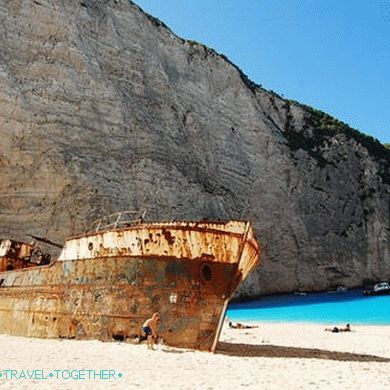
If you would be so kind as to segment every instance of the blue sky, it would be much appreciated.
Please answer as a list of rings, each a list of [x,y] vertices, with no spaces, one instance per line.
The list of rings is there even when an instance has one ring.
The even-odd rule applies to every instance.
[[[384,143],[390,143],[390,0],[134,0],[142,9],[163,21],[175,33],[184,38],[198,41],[225,55],[245,72],[251,80],[287,98],[296,100],[324,111]]]

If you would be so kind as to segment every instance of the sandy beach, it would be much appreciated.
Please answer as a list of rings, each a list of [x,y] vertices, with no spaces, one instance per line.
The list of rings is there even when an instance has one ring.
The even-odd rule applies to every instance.
[[[0,335],[1,354],[0,367],[2,374],[0,381],[0,389],[22,388],[57,389],[100,389],[107,388],[130,389],[236,389],[240,388],[255,389],[333,389],[337,388],[372,389],[382,389],[390,385],[390,326],[352,326],[351,333],[333,333],[324,331],[325,325],[311,324],[281,324],[259,323],[256,329],[230,329],[225,325],[221,336],[218,352],[213,354],[203,352],[175,349],[160,345],[152,352],[144,344],[138,345],[122,342],[81,341],[71,340],[46,340]]]

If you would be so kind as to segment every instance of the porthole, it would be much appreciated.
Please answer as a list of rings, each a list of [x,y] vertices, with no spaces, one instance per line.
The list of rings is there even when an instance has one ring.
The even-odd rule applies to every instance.
[[[210,282],[212,278],[212,270],[209,264],[203,264],[201,268],[201,276],[204,282]]]

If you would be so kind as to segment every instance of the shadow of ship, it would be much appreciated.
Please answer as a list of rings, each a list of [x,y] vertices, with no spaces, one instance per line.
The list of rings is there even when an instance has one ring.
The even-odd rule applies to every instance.
[[[390,358],[381,357],[372,355],[360,354],[345,352],[339,352],[326,350],[306,348],[291,347],[271,345],[261,345],[238,343],[218,342],[216,353],[224,355],[243,357],[255,357],[278,358],[296,358],[319,359],[323,359],[341,361],[366,362],[390,362]]]

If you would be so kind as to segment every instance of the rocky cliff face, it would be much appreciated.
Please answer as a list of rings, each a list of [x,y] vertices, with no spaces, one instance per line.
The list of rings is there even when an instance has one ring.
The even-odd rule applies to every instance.
[[[300,290],[320,290],[339,285],[356,286],[368,279],[390,278],[390,206],[390,152],[374,140],[363,136],[324,114],[294,102],[287,101],[254,85],[228,60],[200,44],[180,39],[161,23],[142,12],[137,6],[126,0],[57,0],[3,0],[0,5],[0,236],[24,237],[28,233],[46,236],[58,241],[85,229],[87,222],[115,210],[147,208],[147,219],[249,219],[253,221],[262,245],[262,267],[255,272],[240,290],[240,296]]]

